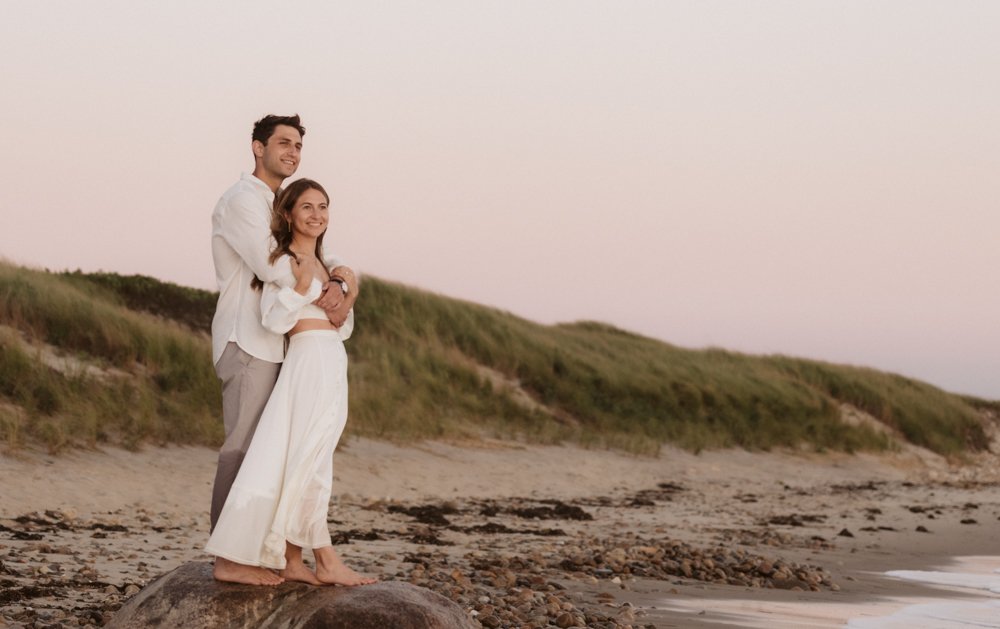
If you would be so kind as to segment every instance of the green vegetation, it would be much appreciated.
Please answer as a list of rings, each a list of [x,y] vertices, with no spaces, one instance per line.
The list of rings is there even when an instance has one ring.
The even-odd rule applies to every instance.
[[[119,298],[94,284],[89,285],[45,272],[0,263],[0,365],[0,426],[0,437],[13,445],[24,439],[40,440],[56,451],[65,445],[110,442],[133,446],[144,441],[198,443],[219,441],[222,431],[216,418],[220,395],[211,362],[210,349],[204,334],[196,333],[176,323],[131,311],[119,303]],[[61,357],[46,345],[60,350]]]
[[[496,310],[368,277],[363,286],[354,337],[347,343],[350,356],[351,412],[348,432],[403,442],[427,438],[500,437],[547,443],[570,441],[589,446],[652,453],[664,442],[694,450],[733,446],[760,449],[782,446],[851,451],[893,447],[888,436],[868,426],[851,426],[839,419],[844,403],[868,413],[910,441],[947,455],[987,446],[980,413],[997,411],[1000,404],[947,393],[924,383],[874,370],[778,356],[751,356],[719,350],[687,350],[594,322],[542,326]],[[71,273],[57,275],[5,265],[0,270],[0,359],[0,436],[11,443],[34,438],[56,448],[72,443],[118,442],[133,445],[146,440],[216,444],[221,436],[218,384],[212,369],[207,333],[215,303],[215,295],[138,276]],[[92,369],[56,369],[43,360],[42,342],[106,372],[95,376]]]
[[[667,441],[693,450],[732,446],[760,449],[804,444],[837,450],[882,449],[891,445],[885,435],[870,428],[848,426],[840,420],[840,404],[851,404],[899,431],[910,441],[946,454],[981,448],[987,443],[979,415],[967,400],[906,378],[866,369],[779,357],[757,357],[719,350],[691,351],[592,322],[544,327],[489,308],[433,295],[383,281],[369,280],[359,307],[352,368],[365,376],[354,389],[353,417],[363,417],[365,425],[379,425],[391,420],[393,414],[367,407],[364,385],[374,382],[393,398],[412,399],[432,389],[423,385],[407,393],[414,377],[437,382],[431,364],[448,363],[449,352],[465,358],[449,362],[467,381],[475,377],[474,364],[485,365],[514,379],[536,400],[570,422],[560,422],[547,414],[508,415],[500,425],[490,424],[502,437],[515,433],[530,439],[571,439],[580,443],[652,452]],[[455,403],[448,395],[426,398],[419,421],[438,422]],[[403,357],[422,355],[413,368]]]
[[[119,303],[133,310],[154,314],[180,323],[194,330],[203,330],[209,334],[217,298],[217,294],[158,280],[151,277],[138,275],[128,276],[102,272],[85,274],[78,270],[74,272],[63,272],[60,276],[73,281],[77,285],[86,288],[96,286],[106,290],[100,296]]]

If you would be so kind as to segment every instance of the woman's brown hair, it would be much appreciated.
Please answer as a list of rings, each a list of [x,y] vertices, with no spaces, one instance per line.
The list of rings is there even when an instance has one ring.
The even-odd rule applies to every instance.
[[[321,192],[329,205],[329,195],[319,183],[313,180],[304,178],[295,181],[279,192],[274,201],[270,229],[274,244],[268,259],[268,263],[272,264],[283,255],[288,255],[298,260],[297,256],[291,251],[292,235],[290,223],[291,212],[303,193],[310,189],[314,189]],[[323,262],[322,248],[325,231],[316,240],[315,256]],[[263,282],[255,276],[251,282],[252,288],[260,290],[263,286]]]

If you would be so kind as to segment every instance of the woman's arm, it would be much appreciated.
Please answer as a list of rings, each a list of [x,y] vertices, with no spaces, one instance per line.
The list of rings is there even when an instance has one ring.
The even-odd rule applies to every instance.
[[[311,269],[301,267],[292,257],[288,259],[296,282],[294,287],[283,287],[273,282],[268,282],[264,286],[261,302],[262,324],[266,329],[278,334],[285,334],[294,327],[298,319],[298,314],[302,307],[311,303],[319,297],[322,290],[322,283],[312,275]],[[282,264],[281,260],[277,260],[276,264]]]
[[[353,331],[355,318],[353,308],[348,313],[345,321],[337,330],[341,339],[346,340],[350,338]]]

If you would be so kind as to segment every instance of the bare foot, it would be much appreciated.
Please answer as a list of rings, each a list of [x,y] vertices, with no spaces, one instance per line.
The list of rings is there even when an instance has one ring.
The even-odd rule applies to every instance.
[[[267,585],[272,586],[281,584],[284,579],[270,570],[260,567],[237,563],[217,556],[214,564],[213,577],[219,581],[255,585]]]
[[[316,576],[322,583],[336,585],[352,586],[372,584],[377,582],[376,578],[362,576],[344,564],[331,546],[320,548],[313,550],[317,565]]]
[[[288,581],[298,581],[313,585],[324,585],[317,577],[316,574],[305,565],[300,558],[297,560],[288,560],[286,564],[286,568],[280,571],[281,576]]]

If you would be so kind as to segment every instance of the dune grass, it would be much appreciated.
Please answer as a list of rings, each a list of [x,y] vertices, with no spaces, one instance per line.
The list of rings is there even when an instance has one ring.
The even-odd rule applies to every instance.
[[[425,393],[430,387],[407,388],[434,372],[430,362],[447,361],[448,351],[506,374],[542,404],[573,422],[560,422],[545,413],[511,413],[492,426],[502,434],[554,440],[569,439],[583,444],[649,452],[668,442],[693,450],[733,446],[757,449],[808,444],[817,449],[854,450],[888,448],[891,441],[882,433],[863,426],[849,426],[839,420],[841,404],[851,404],[898,430],[909,440],[946,454],[985,447],[986,439],[976,409],[962,398],[918,382],[873,370],[779,357],[757,357],[719,350],[691,351],[592,322],[545,327],[490,308],[446,298],[371,278],[365,285],[353,344],[352,368],[365,374],[364,381],[352,381],[352,414],[364,416],[364,424],[390,430],[386,422],[416,423],[407,430],[418,435],[420,422],[432,422],[452,400],[442,394],[428,413],[394,418],[390,408],[366,409],[369,385],[403,400]],[[475,374],[471,369],[461,370],[461,361],[452,361],[468,383]],[[382,352],[378,361],[369,360],[375,352]]]
[[[217,294],[158,280],[152,277],[140,275],[122,276],[118,274],[102,272],[85,274],[78,270],[58,274],[91,294],[96,294],[106,300],[121,304],[132,310],[149,313],[178,322],[193,330],[200,330],[210,333],[211,323],[217,299]]]
[[[182,443],[217,441],[222,434],[216,418],[220,397],[205,336],[173,322],[158,320],[132,311],[97,291],[88,290],[50,273],[0,264],[0,324],[6,326],[0,340],[0,395],[19,412],[8,409],[0,423],[1,437],[10,444],[26,438],[39,440],[55,450],[72,443],[91,444],[108,441],[132,446],[146,440]],[[52,346],[77,361],[78,367],[53,368],[43,358],[42,344]]]
[[[758,450],[781,446],[848,451],[889,449],[893,442],[881,431],[840,421],[841,405],[848,404],[872,415],[908,440],[948,456],[987,445],[980,413],[1000,404],[950,394],[927,384],[874,370],[779,356],[752,356],[721,350],[687,350],[591,321],[546,327],[500,311],[369,277],[363,283],[354,337],[348,343],[351,405],[348,433],[405,442],[430,438],[500,437],[544,443],[569,442],[652,454],[665,442],[692,450],[736,446]],[[74,442],[92,443],[106,440],[134,444],[146,440],[214,444],[221,437],[218,384],[212,369],[207,333],[215,301],[213,293],[165,284],[148,277],[73,273],[59,275],[0,265],[0,322],[30,340],[48,343],[92,362],[129,373],[127,378],[60,373],[32,356],[22,340],[1,337],[0,370],[5,383],[0,391],[0,433],[8,442],[37,438],[55,448]],[[155,311],[156,318],[135,310]]]
[[[785,357],[774,357],[767,359],[777,366],[829,396],[863,410],[902,435],[908,441],[940,453],[954,453],[966,450],[980,450],[988,447],[988,438],[983,426],[979,409],[988,407],[991,403],[948,393],[930,385],[913,379],[865,368],[849,367]]]

